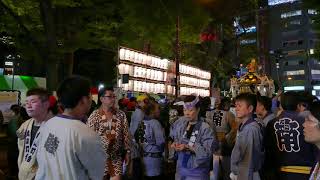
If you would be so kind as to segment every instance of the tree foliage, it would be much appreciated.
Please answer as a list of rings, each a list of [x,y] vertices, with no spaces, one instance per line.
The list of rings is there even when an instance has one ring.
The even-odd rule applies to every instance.
[[[80,48],[103,48],[116,46],[117,42],[117,36],[115,35],[118,31],[120,18],[118,17],[119,13],[117,12],[120,6],[118,1],[86,0],[81,1],[67,0],[45,0],[37,1],[29,0],[16,2],[11,0],[0,0],[0,7],[4,12],[1,16],[0,32],[7,32],[13,37],[20,54],[27,59],[37,59],[47,62],[47,81],[50,89],[54,89],[58,81],[58,72],[56,67],[61,60],[66,61],[65,66],[70,66],[67,75],[72,73],[73,61],[73,52]]]
[[[133,47],[142,49],[144,43],[150,43],[152,51],[157,54],[172,57],[174,56],[173,51],[176,34],[176,20],[179,15],[180,18],[180,41],[182,44],[195,43],[199,43],[199,35],[203,28],[208,24],[210,17],[208,13],[201,7],[196,5],[193,1],[177,0],[174,1],[170,0],[142,0],[138,1],[134,0],[123,0],[124,6],[121,12],[124,18],[123,19],[121,40],[120,42],[124,44],[128,44]]]
[[[73,61],[73,53],[80,48],[84,49],[103,48],[116,51],[118,45],[122,45],[137,49],[143,49],[145,44],[150,44],[152,53],[173,59],[174,54],[176,31],[176,18],[180,16],[180,40],[182,48],[182,62],[186,62],[208,70],[220,77],[226,76],[226,71],[232,64],[232,53],[234,45],[234,32],[232,28],[232,23],[235,16],[252,7],[256,7],[256,0],[226,0],[209,0],[205,3],[200,0],[138,0],[41,0],[37,1],[31,0],[18,1],[10,0],[0,0],[0,32],[6,32],[12,38],[19,53],[26,59],[36,59],[47,62],[47,77],[49,89],[54,89],[58,81],[57,76],[58,71],[56,67],[60,60],[71,67],[68,74],[72,73]],[[209,30],[214,30],[220,37],[220,41],[207,43],[200,42],[199,36],[201,32]]]

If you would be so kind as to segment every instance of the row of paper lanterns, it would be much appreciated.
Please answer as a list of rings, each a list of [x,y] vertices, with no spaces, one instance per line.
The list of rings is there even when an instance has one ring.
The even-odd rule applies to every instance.
[[[185,74],[196,76],[201,78],[210,79],[211,79],[211,73],[201,70],[200,69],[189,66],[188,65],[180,64],[179,67],[179,72]]]
[[[119,52],[119,57],[121,60],[125,60],[130,61],[134,63],[146,65],[153,67],[164,69],[168,69],[168,67],[169,61],[166,59],[162,59],[158,57],[152,56],[147,55],[145,54],[130,50],[122,48],[121,48]]]
[[[166,87],[165,84],[159,83],[152,83],[141,81],[133,80],[129,80],[129,82],[125,84],[122,84],[121,79],[119,81],[120,88],[121,86],[123,90],[128,91],[133,91],[142,92],[153,93],[157,94],[158,93],[165,93],[174,94],[175,90],[175,88],[176,87],[168,85]],[[165,91],[167,87],[167,92],[165,92]]]
[[[180,94],[183,95],[197,94],[197,95],[205,97],[210,95],[210,94],[209,90],[203,89],[194,88],[186,87],[180,87]]]
[[[135,66],[130,65],[126,64],[120,64],[118,65],[119,73],[122,74],[128,74],[131,76],[136,77],[145,78],[153,80],[163,81],[167,79],[166,78],[167,73],[165,72],[160,71],[147,68]]]
[[[132,76],[137,77],[145,78],[149,79],[161,81],[165,81],[164,80],[166,77],[166,72],[159,71],[145,68],[135,66],[134,69],[134,75]]]
[[[126,91],[134,91],[151,93],[155,93],[155,94],[159,93],[163,93],[174,94],[175,92],[175,88],[176,87],[168,85],[166,87],[165,84],[157,83],[151,83],[142,81],[130,80],[129,79],[129,83],[125,84],[122,84],[120,78],[119,82],[120,86],[121,87]],[[205,96],[209,96],[210,94],[209,90],[196,88],[184,87],[180,87],[180,93],[181,95],[185,95],[196,94],[205,97]],[[167,88],[167,92],[165,92],[165,88]]]
[[[207,88],[211,87],[210,86],[210,81],[208,80],[198,79],[191,77],[184,76],[180,76],[180,83],[183,84],[194,86],[202,87]]]
[[[118,65],[119,73],[122,74],[129,74],[130,76],[137,77],[145,78],[155,80],[161,81],[165,81],[166,79],[167,73],[165,72],[155,70],[147,68],[129,65],[127,64],[120,64]],[[207,88],[210,86],[210,82],[208,80],[198,79],[191,77],[181,75],[180,78],[180,83],[183,84],[194,86],[203,87]]]
[[[168,69],[170,61],[166,59],[162,59],[158,57],[147,55],[143,53],[139,53],[139,52],[123,48],[122,47],[119,51],[119,57],[121,60],[125,60],[130,61],[134,63],[140,64],[163,69]],[[201,70],[201,69],[189,66],[184,64],[180,64],[179,67],[179,72],[184,74],[196,76],[201,78],[210,79],[211,79],[211,73],[206,71]]]

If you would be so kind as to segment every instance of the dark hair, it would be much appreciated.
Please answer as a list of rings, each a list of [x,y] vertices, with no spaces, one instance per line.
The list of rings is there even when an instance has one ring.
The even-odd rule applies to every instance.
[[[137,102],[136,97],[131,97],[130,100],[130,102],[134,102],[132,101],[136,102],[136,100]]]
[[[175,105],[171,104],[170,107],[171,108],[177,110],[178,114],[178,116],[183,116],[184,112],[183,111],[183,106],[179,105]]]
[[[220,110],[224,110],[227,106],[229,110],[231,106],[231,100],[228,98],[223,98],[220,103],[219,107],[217,108]]]
[[[316,101],[312,103],[310,109],[311,114],[319,121],[320,121],[320,101]]]
[[[257,102],[261,103],[268,112],[272,111],[271,110],[272,105],[272,101],[269,97],[263,96],[257,96]]]
[[[20,113],[20,106],[17,104],[13,104],[15,105],[11,105],[10,109],[16,114],[14,115],[19,115]]]
[[[298,104],[299,104],[303,105],[306,109],[310,109],[310,105],[311,105],[314,99],[314,98],[309,92],[301,91],[303,92],[298,92]]]
[[[104,96],[106,91],[110,91],[114,92],[114,87],[112,86],[108,86],[104,87],[100,89],[99,88],[98,95],[99,97]]]
[[[154,117],[154,116],[153,112],[154,113],[156,108],[158,104],[154,101],[150,101],[143,109],[143,113],[144,112],[146,116],[153,117]]]
[[[235,101],[245,101],[249,107],[251,104],[253,107],[253,112],[255,111],[257,103],[257,100],[256,95],[255,95],[251,93],[243,93],[239,94],[237,97],[236,95]]]
[[[90,94],[90,80],[81,76],[72,76],[63,80],[59,87],[57,91],[57,95],[60,103],[62,104],[64,108],[75,108],[81,99],[82,97],[91,95]]]
[[[194,101],[197,97],[198,96],[192,95],[188,95],[184,98],[184,102],[190,102]],[[200,108],[201,103],[200,100],[199,98],[199,100],[195,106],[196,108]]]
[[[289,91],[284,93],[283,93],[280,98],[280,102],[283,109],[289,111],[296,111],[298,103],[299,103],[298,97],[298,93],[297,93],[293,91]]]
[[[210,97],[206,96],[207,97],[200,98],[201,103],[201,107],[205,108],[206,110],[210,107],[211,103],[211,101]]]
[[[28,90],[26,94],[27,98],[29,96],[35,95],[39,96],[39,98],[43,101],[48,101],[49,99],[50,94],[46,89],[42,88],[35,88]]]
[[[28,116],[27,112],[25,108],[21,106],[20,109],[20,116],[21,116],[23,120],[27,120],[30,119],[29,114]]]
[[[100,97],[103,97],[105,95],[106,91],[110,91],[114,92],[114,90],[113,86],[106,86],[104,87],[100,89],[99,88],[98,95],[98,101],[97,106],[100,107],[102,103],[100,100]]]

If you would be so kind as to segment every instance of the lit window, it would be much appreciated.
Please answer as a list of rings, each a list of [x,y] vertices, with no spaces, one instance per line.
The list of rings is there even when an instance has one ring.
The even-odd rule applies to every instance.
[[[314,54],[314,49],[310,49],[310,53],[311,55]]]
[[[320,90],[320,86],[313,86],[313,89],[318,90]]]
[[[287,53],[287,56],[293,56],[300,55],[306,52],[304,51],[306,50],[293,50],[285,52]]]
[[[320,74],[320,70],[316,70],[312,69],[311,71],[312,72],[310,73],[315,75]]]
[[[243,33],[249,33],[256,32],[256,26],[250,26],[252,27],[242,28],[237,28],[236,31],[236,35],[239,35]]]
[[[302,11],[301,10],[297,10],[295,11],[291,11],[286,13],[282,13],[281,16],[282,19],[291,17],[296,16],[302,15]]]
[[[284,74],[288,76],[289,76],[292,75],[290,76],[297,75],[304,75],[305,73],[305,71],[303,70],[298,70],[294,71],[285,71]]]
[[[268,5],[271,6],[282,4],[287,3],[291,3],[299,0],[268,0]]]
[[[240,43],[241,45],[252,44],[256,43],[256,39],[246,39],[248,40],[244,39],[246,40],[241,40]]]
[[[317,11],[313,9],[308,9],[308,14],[316,15],[317,13]]]
[[[305,87],[303,86],[291,86],[287,87],[284,87],[284,90],[287,91],[294,91],[305,90]]]

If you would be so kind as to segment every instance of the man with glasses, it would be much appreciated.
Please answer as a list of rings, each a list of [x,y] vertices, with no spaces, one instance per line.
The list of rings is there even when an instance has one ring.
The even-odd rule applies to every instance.
[[[49,95],[48,91],[42,88],[35,88],[29,90],[26,95],[26,110],[31,119],[30,119],[23,123],[17,131],[19,153],[18,160],[19,173],[18,175],[19,179],[30,180],[35,178],[36,172],[38,168],[36,158],[37,144],[39,140],[39,130],[42,125],[49,119],[53,117],[52,113],[50,113],[49,108]]]
[[[41,133],[38,147],[37,158],[39,164],[39,168],[36,175],[36,180],[62,179],[69,180],[101,180],[103,177],[106,155],[103,149],[99,136],[84,124],[81,120],[85,118],[91,106],[92,98],[90,92],[90,81],[80,76],[74,76],[66,79],[62,82],[57,91],[57,94],[59,101],[64,108],[64,112],[47,121],[41,129]]]
[[[87,122],[87,125],[96,132],[97,132],[100,137],[105,151],[110,158],[107,160],[105,166],[104,179],[120,180],[123,170],[123,160],[127,165],[129,162],[130,156],[130,138],[126,116],[124,112],[120,110],[115,107],[115,101],[116,97],[114,91],[112,87],[101,88],[98,94],[98,98],[100,107],[91,114]]]

